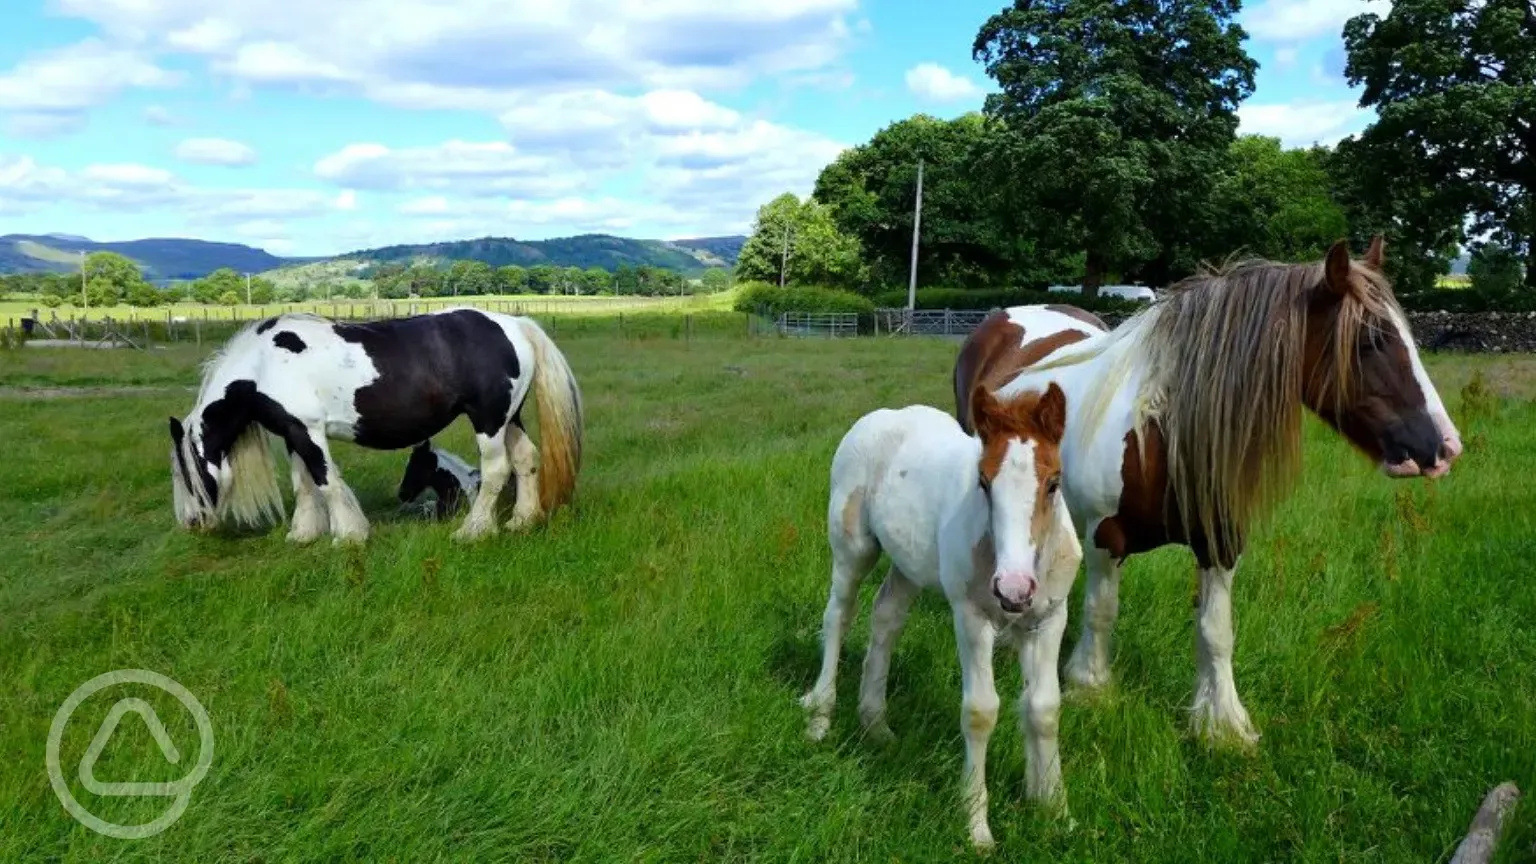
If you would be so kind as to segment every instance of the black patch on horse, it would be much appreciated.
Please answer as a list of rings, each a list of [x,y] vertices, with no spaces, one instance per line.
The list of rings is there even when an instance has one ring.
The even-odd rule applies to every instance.
[[[326,463],[322,451],[310,436],[306,427],[274,400],[258,391],[252,380],[237,380],[227,385],[224,396],[205,407],[202,417],[203,458],[216,464],[223,460],[243,431],[252,423],[258,423],[273,435],[283,439],[290,457],[300,459],[317,486],[324,487],[327,481]],[[197,466],[211,500],[216,501],[217,484],[201,462]]]
[[[291,331],[282,331],[273,336],[273,342],[275,346],[289,351],[296,354],[302,353],[307,347],[306,343],[296,334]]]
[[[466,414],[476,432],[488,436],[500,430],[511,412],[512,380],[520,375],[520,361],[506,333],[493,321],[473,309],[364,323],[334,323],[333,330],[341,339],[361,346],[376,368],[379,378],[356,392],[353,404],[358,414],[354,443],[372,449],[405,449],[442,432],[459,414]]]
[[[277,322],[277,317],[273,317],[264,320],[257,326],[256,331],[257,334],[263,334],[274,327]]]

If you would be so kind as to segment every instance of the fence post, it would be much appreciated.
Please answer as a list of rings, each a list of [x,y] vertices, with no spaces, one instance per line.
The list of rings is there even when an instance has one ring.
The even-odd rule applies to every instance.
[[[201,330],[200,326],[202,322],[200,321],[194,316],[192,320],[194,327],[196,344],[200,347],[201,343]]]

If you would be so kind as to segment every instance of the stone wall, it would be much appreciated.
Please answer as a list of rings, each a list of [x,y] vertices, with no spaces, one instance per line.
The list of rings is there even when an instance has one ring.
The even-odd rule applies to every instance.
[[[1536,353],[1536,312],[1516,313],[1485,312],[1481,313],[1411,312],[1409,317],[1415,340],[1421,350],[1479,353]],[[1128,316],[1105,312],[1099,316],[1112,327],[1117,326]]]

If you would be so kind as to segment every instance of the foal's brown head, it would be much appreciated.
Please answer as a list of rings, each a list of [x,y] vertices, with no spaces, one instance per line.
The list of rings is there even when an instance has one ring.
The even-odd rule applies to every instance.
[[[1041,557],[1046,541],[1058,520],[1057,507],[1064,507],[1060,493],[1061,464],[1060,447],[1066,424],[1066,404],[1064,391],[1053,382],[1044,393],[1029,391],[1003,403],[986,387],[978,384],[971,394],[972,415],[982,448],[979,466],[980,483],[990,504],[995,561],[992,589],[1004,611],[1019,613],[1031,609],[1042,574]]]

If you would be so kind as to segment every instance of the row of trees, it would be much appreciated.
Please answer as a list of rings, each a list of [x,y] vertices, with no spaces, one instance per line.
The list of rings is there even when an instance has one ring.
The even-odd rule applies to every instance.
[[[541,265],[526,268],[514,265],[497,268],[478,260],[457,260],[444,269],[423,265],[384,264],[372,269],[368,275],[376,284],[380,297],[388,298],[518,294],[592,295],[597,294],[661,296],[725,290],[731,283],[731,273],[721,268],[707,269],[696,285],[678,272],[646,265],[634,267],[622,263],[613,272],[597,267],[582,268]]]
[[[143,308],[189,300],[211,305],[290,303],[314,299],[361,299],[376,296],[387,299],[496,294],[610,294],[659,296],[724,290],[732,286],[732,273],[722,268],[711,268],[696,283],[673,271],[643,265],[636,268],[621,264],[614,273],[598,268],[562,268],[549,265],[493,268],[484,262],[460,260],[445,268],[383,264],[369,274],[374,284],[358,281],[279,284],[259,276],[246,276],[226,267],[194,281],[159,288],[147,281],[132,260],[113,252],[97,252],[86,257],[84,281],[78,274],[36,273],[0,275],[0,294],[35,294],[42,305],[110,307],[125,303]]]
[[[1393,251],[1388,260],[1400,293],[1432,288],[1463,245],[1474,249],[1474,273],[1502,272],[1500,284],[1536,289],[1536,10],[1527,0],[1448,4],[1435,0],[1397,0],[1388,18],[1361,14],[1344,30],[1350,82],[1364,86],[1363,105],[1377,107],[1381,118],[1361,135],[1329,148],[1283,149],[1277,139],[1236,135],[1238,105],[1252,93],[1256,64],[1244,50],[1236,0],[1165,0],[1155,4],[1104,0],[1038,0],[1006,9],[984,22],[972,48],[1000,89],[981,111],[948,121],[920,115],[892,124],[823,169],[808,200],[783,195],[762,207],[737,269],[741,278],[851,288],[865,293],[907,283],[917,169],[923,165],[923,202],[918,272],[922,284],[980,288],[1082,281],[1087,294],[1111,279],[1165,285],[1207,262],[1241,252],[1283,260],[1316,259],[1334,240],[1348,235],[1360,249],[1372,234],[1384,233]]]

